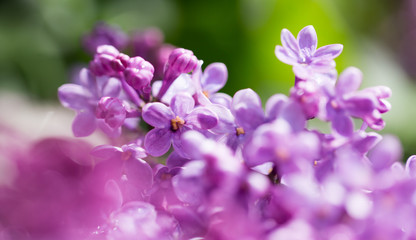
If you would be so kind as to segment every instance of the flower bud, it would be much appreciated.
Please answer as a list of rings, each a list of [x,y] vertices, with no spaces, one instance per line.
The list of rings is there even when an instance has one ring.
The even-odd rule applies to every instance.
[[[109,97],[105,97],[101,98],[97,106],[96,111],[96,117],[100,119],[104,119],[105,121],[110,127],[115,128],[122,126],[126,117],[126,110],[121,100],[117,98]]]
[[[192,51],[186,49],[180,48],[176,48],[178,49],[173,50],[169,57],[167,64],[165,68],[165,74],[168,72],[174,73],[178,74],[191,72],[193,70],[197,67],[198,61]]]
[[[135,89],[140,90],[145,87],[148,86],[153,78],[154,68],[151,64],[142,58],[140,57],[134,57],[134,58],[129,59],[128,66],[124,71],[125,78],[127,83]]]
[[[115,47],[108,45],[103,45],[98,47],[94,59],[90,64],[90,68],[93,73],[98,76],[106,75],[111,76],[115,75],[120,72],[124,71],[124,70],[128,64],[130,58],[126,55],[119,52]]]

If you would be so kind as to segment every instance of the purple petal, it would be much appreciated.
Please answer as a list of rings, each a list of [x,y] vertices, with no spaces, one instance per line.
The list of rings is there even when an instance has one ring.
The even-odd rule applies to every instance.
[[[221,63],[213,63],[209,65],[208,65],[204,71],[204,73],[201,79],[201,82],[203,90],[208,92],[210,93],[214,93],[218,91],[222,88],[223,88],[227,80],[228,76],[228,72],[226,67],[225,64]]]
[[[349,67],[340,74],[338,81],[335,88],[336,92],[337,95],[342,96],[342,95],[356,91],[360,87],[362,79],[362,72],[357,68],[353,67]]]
[[[122,151],[120,148],[112,146],[113,145],[101,145],[94,147],[91,151],[91,155],[98,158],[105,159],[119,158],[121,155]]]
[[[335,68],[336,64],[334,60],[330,59],[315,59],[309,64],[311,68],[314,72],[323,73],[329,73]]]
[[[92,94],[96,97],[98,97],[96,81],[95,77],[92,73],[92,72],[85,68],[82,68],[79,74],[78,83],[83,86],[87,89],[91,91]]]
[[[114,205],[114,209],[117,209],[121,207],[123,202],[123,197],[120,189],[118,185],[115,180],[111,179],[106,182],[104,189],[105,193],[114,201],[112,201]]]
[[[411,155],[406,162],[405,169],[407,173],[410,177],[415,178],[416,176],[416,155]]]
[[[283,107],[281,111],[281,115],[279,117],[287,121],[290,125],[293,131],[294,132],[298,132],[303,131],[306,125],[306,118],[303,112],[302,108],[297,102],[291,101]]]
[[[88,109],[90,108],[89,99],[92,97],[90,92],[82,86],[74,84],[65,84],[58,88],[58,97],[61,103],[64,107],[70,108],[75,110]]]
[[[225,93],[214,93],[210,98],[210,99],[212,103],[221,105],[227,108],[230,108],[232,100],[232,97]]]
[[[371,115],[373,115],[375,108],[376,104],[376,100],[365,94],[356,94],[344,100],[344,108],[347,110],[350,115],[355,117],[362,118],[371,117]]]
[[[235,119],[230,110],[225,107],[221,105],[215,104],[213,104],[206,107],[212,111],[215,112],[218,117],[218,123],[215,127],[210,130],[214,132],[222,134],[226,133],[235,132]]]
[[[194,149],[189,148],[187,144],[184,142],[182,137],[184,132],[189,132],[187,131],[181,130],[183,131],[179,131],[174,134],[172,134],[172,144],[175,151],[176,152],[181,156],[186,158],[190,158],[191,155],[193,155],[192,151],[196,150]]]
[[[194,100],[190,94],[184,93],[178,93],[173,97],[171,101],[170,106],[172,110],[175,115],[180,117],[184,117],[194,108],[195,104]]]
[[[72,128],[73,132],[76,137],[84,137],[89,135],[93,133],[97,126],[96,121],[95,115],[92,112],[88,111],[80,111],[76,116],[72,124]]]
[[[175,117],[171,109],[165,105],[161,103],[155,102],[157,103],[149,103],[144,106],[142,113],[142,117],[144,121],[154,127],[159,128],[165,128],[170,127],[171,123],[170,120],[175,118]]]
[[[326,58],[333,59],[339,56],[341,53],[343,49],[343,45],[341,44],[330,44],[332,45],[327,45],[319,48],[317,49],[313,56],[316,59],[322,59]]]
[[[297,59],[299,54],[299,46],[297,41],[293,35],[289,30],[285,29],[283,29],[281,33],[281,42],[286,52],[286,55],[291,58]]]
[[[301,30],[298,34],[297,38],[300,49],[304,49],[311,55],[315,52],[317,45],[317,37],[316,32],[313,26],[309,25],[311,26],[307,26]]]
[[[296,77],[300,78],[301,79],[309,79],[309,78],[313,77],[314,72],[312,71],[311,70],[309,66],[301,65],[294,65],[293,67],[293,71]]]
[[[353,122],[351,118],[341,113],[338,113],[337,115],[336,113],[332,120],[332,129],[333,129],[339,134],[347,137],[351,136],[354,130],[354,126]]]
[[[284,105],[288,100],[287,96],[283,94],[276,94],[272,96],[271,96],[266,103],[265,111],[266,117],[267,115],[268,120],[272,120],[277,118],[280,112]]]
[[[253,90],[249,89],[244,89],[239,91],[234,95],[232,105],[232,111],[239,126],[244,128],[245,130],[254,129],[258,126],[264,122],[264,115],[261,103],[260,97]]]
[[[137,159],[133,159],[126,161],[125,164],[124,172],[127,178],[127,181],[130,181],[130,183],[134,188],[135,191],[142,191],[151,187],[153,183],[153,173],[152,169],[148,163],[143,160]]]
[[[373,132],[367,133],[363,132],[359,132],[358,134],[357,140],[354,140],[353,145],[355,149],[356,149],[361,153],[366,153],[378,143],[382,138],[379,134]]]
[[[166,160],[166,166],[171,169],[172,168],[178,167],[182,167],[185,164],[190,161],[190,160],[181,156],[175,151],[173,151]]]
[[[145,137],[144,142],[144,146],[146,150],[150,155],[155,156],[160,156],[166,153],[169,149],[171,144],[172,134],[172,133],[169,128],[155,128],[148,132]]]
[[[109,78],[104,84],[102,90],[102,96],[114,97],[118,97],[121,91],[121,83],[119,79],[115,78]]]
[[[103,119],[98,119],[97,124],[97,125],[103,133],[104,132],[108,137],[112,138],[116,138],[120,136],[121,134],[121,127],[119,127],[113,128],[106,123]]]
[[[401,160],[402,154],[402,147],[400,142],[398,138],[394,136],[390,135],[386,135],[381,142],[377,144],[373,150],[369,153],[369,158],[373,164],[373,170],[379,171],[385,169],[390,168],[393,163]]]
[[[217,114],[207,108],[203,107],[199,107],[197,108],[196,108],[184,119],[187,125],[191,125],[197,128],[202,129],[208,129],[212,128],[216,126],[218,122],[218,118]]]
[[[289,54],[287,50],[281,46],[277,45],[275,49],[275,54],[278,59],[282,62],[291,65],[293,65],[298,63],[298,58],[297,56],[293,56],[290,54]]]

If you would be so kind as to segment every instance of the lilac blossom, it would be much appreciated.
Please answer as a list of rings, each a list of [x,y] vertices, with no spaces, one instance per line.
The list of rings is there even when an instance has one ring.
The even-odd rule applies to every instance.
[[[83,46],[89,53],[94,54],[98,46],[105,45],[112,45],[117,49],[121,50],[126,47],[128,42],[128,38],[126,34],[117,27],[110,26],[102,22],[100,22],[95,25],[93,30],[88,34],[83,37]]]
[[[293,66],[293,70],[296,76],[302,79],[312,78],[315,73],[325,73],[329,72],[335,68],[335,63],[333,59],[341,54],[343,47],[341,44],[333,44],[324,46],[317,49],[317,36],[313,26],[305,26],[299,33],[296,39],[287,29],[283,29],[281,33],[281,41],[283,46],[276,46],[275,53],[279,60],[285,63]]]
[[[186,49],[180,48],[176,48],[178,49],[173,50],[169,57],[169,58],[164,68],[164,75],[161,87],[157,95],[157,99],[161,99],[166,92],[178,76],[183,73],[188,73],[192,71],[197,67],[198,61],[194,55],[192,51]]]
[[[207,66],[203,73],[201,67],[202,63],[200,63],[195,71],[192,75],[192,80],[195,86],[196,98],[199,104],[206,105],[211,103],[216,103],[224,105],[229,107],[231,102],[231,97],[225,94],[218,94],[217,92],[224,87],[228,77],[228,72],[226,66],[222,63],[213,63]]]
[[[237,91],[232,100],[230,110],[222,107],[209,106],[210,109],[215,108],[220,118],[220,122],[217,128],[212,129],[214,132],[220,134],[220,141],[225,143],[234,150],[240,148],[248,136],[259,126],[265,122],[265,115],[261,103],[260,97],[251,89],[245,89]]]
[[[5,208],[0,210],[0,238],[47,239],[234,239],[375,239],[415,239],[416,156],[411,156],[404,165],[400,161],[402,150],[397,138],[368,131],[381,129],[385,126],[381,115],[392,108],[386,100],[391,94],[390,88],[379,86],[359,90],[363,75],[357,68],[348,68],[337,77],[334,59],[342,52],[342,45],[335,44],[317,48],[317,38],[313,26],[308,26],[300,30],[297,39],[285,28],[281,36],[283,46],[277,46],[275,53],[280,60],[293,66],[295,81],[289,97],[277,93],[268,99],[264,109],[257,93],[250,89],[238,90],[233,97],[218,93],[228,79],[227,67],[219,62],[211,64],[202,72],[202,60],[198,60],[190,50],[180,48],[173,50],[164,62],[162,81],[156,81],[161,62],[151,65],[163,45],[163,36],[157,31],[146,31],[136,36],[134,50],[142,57],[129,57],[112,46],[104,45],[99,47],[88,69],[83,70],[77,83],[63,85],[59,90],[59,98],[63,105],[78,112],[72,127],[76,136],[90,135],[98,126],[114,137],[128,121],[144,119],[140,125],[127,124],[121,139],[111,139],[111,145],[100,145],[92,149],[87,144],[54,140],[35,145],[29,155],[11,154],[12,150],[0,147],[0,156],[6,151],[6,169],[16,170],[12,180],[0,182],[0,202]],[[331,124],[329,131],[315,129],[309,125],[312,118]],[[362,119],[361,128],[354,128],[353,118]]]
[[[181,93],[173,97],[169,107],[161,103],[148,103],[143,109],[142,116],[144,120],[155,128],[150,131],[147,134],[144,141],[145,148],[148,153],[154,156],[160,156],[168,151],[172,143],[175,150],[177,150],[179,154],[182,150],[181,139],[181,134],[191,129],[197,129],[204,130],[212,128],[216,126],[218,121],[217,115],[209,109],[201,107],[194,108],[195,103],[192,97],[189,94]]]
[[[334,90],[333,96],[331,96],[326,105],[326,118],[332,121],[332,128],[339,134],[345,136],[349,136],[353,133],[354,127],[351,117],[361,118],[369,127],[380,131],[386,125],[381,117],[381,114],[389,110],[390,106],[384,99],[391,95],[390,89],[384,87],[365,89],[357,92],[362,80],[362,73],[357,69],[352,67],[345,70],[340,76]]]
[[[72,129],[75,136],[82,137],[92,134],[97,127],[98,127],[110,136],[114,137],[119,135],[121,130],[120,126],[120,121],[123,117],[123,108],[118,102],[118,106],[111,106],[113,111],[121,112],[121,116],[115,119],[106,118],[107,122],[103,119],[97,119],[96,115],[96,111],[98,111],[100,117],[100,112],[102,109],[98,110],[97,107],[101,97],[110,97],[117,98],[121,92],[121,85],[118,79],[106,77],[95,77],[88,69],[83,69],[80,73],[79,84],[63,84],[58,90],[58,96],[63,106],[75,110],[77,113],[72,125]],[[113,109],[115,108],[119,108],[119,110]]]
[[[151,63],[155,68],[155,79],[162,79],[164,67],[167,61],[170,54],[175,48],[171,45],[164,43],[164,38],[163,34],[159,29],[155,28],[150,28],[139,32],[135,33],[132,38],[133,55],[142,57]]]

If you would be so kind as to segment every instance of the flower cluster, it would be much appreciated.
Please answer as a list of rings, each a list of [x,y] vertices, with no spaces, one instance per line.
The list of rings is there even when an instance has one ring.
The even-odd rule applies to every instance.
[[[386,99],[391,95],[391,90],[383,85],[359,90],[363,75],[359,69],[350,67],[337,76],[334,59],[341,54],[343,47],[338,43],[317,48],[317,35],[312,25],[301,29],[296,39],[286,28],[281,33],[281,44],[275,48],[276,58],[293,66],[295,81],[289,95],[277,94],[270,97],[264,107],[258,94],[249,88],[238,91],[232,96],[218,92],[225,84],[228,77],[227,69],[223,63],[212,63],[203,70],[203,63],[189,50],[181,48],[173,49],[165,60],[161,78],[154,77],[156,66],[139,56],[130,57],[111,45],[100,45],[88,67],[82,70],[77,82],[63,85],[57,90],[62,105],[77,112],[72,128],[76,137],[88,136],[98,128],[112,138],[131,132],[136,136],[134,140],[125,142],[121,146],[103,145],[93,147],[88,156],[59,158],[64,162],[49,162],[49,157],[44,157],[45,163],[29,163],[43,173],[41,179],[34,179],[26,168],[22,168],[17,186],[4,198],[0,197],[0,202],[12,207],[0,212],[0,219],[10,219],[0,223],[0,233],[12,237],[19,233],[16,229],[7,228],[25,211],[14,212],[14,208],[25,206],[36,215],[52,194],[58,194],[55,208],[66,208],[63,212],[43,213],[42,221],[27,220],[19,226],[33,236],[44,239],[49,234],[60,239],[245,239],[331,240],[340,239],[370,240],[387,239],[416,239],[416,156],[410,157],[405,165],[400,162],[401,148],[397,138],[390,136],[383,137],[369,129],[380,130],[386,125],[381,115],[391,108]],[[317,119],[328,124],[330,130],[325,132],[309,127],[310,119]],[[14,196],[23,193],[33,204],[11,203]],[[142,43],[141,51],[151,53],[155,45]],[[40,145],[37,160],[42,161],[44,150],[48,145]],[[26,188],[25,183],[39,188],[35,194]],[[50,189],[40,187],[46,181],[54,182]],[[53,233],[44,230],[51,224],[56,227]],[[66,148],[76,143],[65,142]]]

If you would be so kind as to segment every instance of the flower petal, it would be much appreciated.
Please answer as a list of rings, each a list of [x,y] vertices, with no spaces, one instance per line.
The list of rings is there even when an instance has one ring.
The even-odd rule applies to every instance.
[[[155,128],[148,132],[145,137],[144,142],[144,146],[146,150],[150,155],[158,157],[166,153],[169,149],[171,145],[172,133],[169,128]]]
[[[297,59],[299,55],[299,46],[297,41],[293,35],[289,30],[285,29],[283,29],[281,33],[281,42],[288,56],[293,57],[291,58]]]
[[[191,95],[187,93],[178,93],[172,98],[170,106],[172,110],[175,115],[180,117],[184,117],[194,108],[195,104],[195,102]]]
[[[170,127],[170,120],[174,118],[176,118],[175,117],[171,109],[165,105],[161,103],[155,102],[157,103],[149,103],[144,106],[142,113],[142,117],[146,123],[147,123],[154,127],[159,128],[165,128]]]
[[[92,96],[90,92],[85,88],[79,85],[73,84],[65,84],[58,88],[58,97],[61,103],[64,107],[70,108],[76,110],[89,109],[90,105],[88,101]]]
[[[118,97],[121,91],[121,83],[119,79],[115,78],[109,78],[104,84],[102,90],[102,96],[114,97]]]
[[[276,119],[280,113],[280,112],[284,105],[288,100],[288,98],[286,95],[282,94],[276,94],[272,96],[271,96],[266,103],[265,112],[266,115],[269,121],[272,120]]]
[[[108,136],[111,138],[116,138],[120,136],[121,134],[121,127],[116,127],[114,128],[110,126],[102,119],[98,119],[97,124],[97,125],[100,129],[102,131]]]
[[[214,93],[218,91],[222,88],[223,88],[227,80],[228,76],[228,72],[226,67],[225,64],[221,63],[213,63],[209,65],[208,65],[204,71],[204,73],[201,79],[201,83],[203,90],[208,92],[210,93]]]
[[[296,56],[291,56],[294,54],[290,54],[286,49],[281,46],[277,45],[275,49],[275,54],[278,59],[282,62],[287,64],[292,65],[296,64],[298,61],[298,57]]]
[[[341,44],[330,44],[332,45],[327,45],[319,48],[317,49],[313,56],[316,59],[325,59],[330,58],[328,59],[333,59],[339,56],[341,53],[343,49],[343,45]]]
[[[212,103],[221,105],[227,108],[230,108],[232,100],[232,97],[225,93],[214,93],[210,98],[210,99]]]
[[[122,151],[120,148],[112,146],[113,145],[100,145],[95,147],[91,150],[90,154],[95,157],[100,158],[105,160],[106,159],[119,158],[121,155]]]
[[[255,128],[264,122],[264,115],[260,98],[253,90],[249,89],[244,89],[239,91],[234,95],[232,105],[231,111],[232,111],[238,125],[246,130],[256,129]]]
[[[196,108],[184,119],[187,125],[191,125],[199,129],[209,129],[215,127],[218,123],[218,115],[209,109],[204,107],[199,107],[197,108]]]
[[[80,111],[76,116],[72,124],[72,128],[73,132],[76,137],[84,137],[89,135],[93,133],[97,126],[96,122],[96,118],[94,114],[92,112],[88,111]]]
[[[310,55],[310,56],[315,52],[317,45],[317,37],[316,32],[313,26],[309,25],[309,26],[304,27],[298,34],[297,38],[300,49],[305,49]]]
[[[360,87],[362,79],[362,72],[357,68],[353,67],[349,67],[340,74],[338,81],[335,88],[336,92],[337,95],[341,96],[345,94],[350,93],[355,91]]]
[[[354,126],[353,122],[351,118],[342,113],[337,113],[339,114],[335,114],[333,119],[332,120],[332,129],[336,131],[339,134],[343,136],[348,137],[352,135],[353,134]]]

